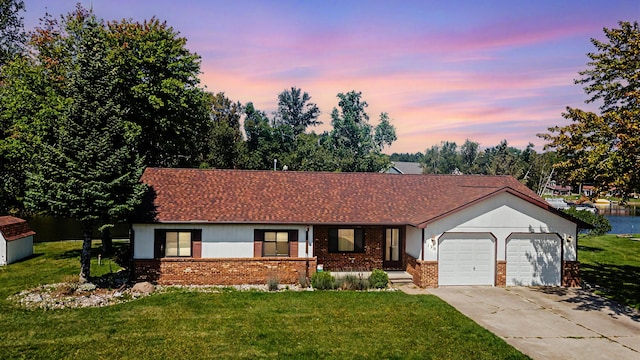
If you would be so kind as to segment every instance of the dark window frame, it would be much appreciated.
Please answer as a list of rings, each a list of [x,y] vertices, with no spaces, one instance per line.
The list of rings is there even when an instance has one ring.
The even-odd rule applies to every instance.
[[[332,227],[328,229],[328,253],[365,253],[366,248],[365,233],[363,228],[355,227]],[[354,230],[354,250],[348,251],[338,249],[339,246],[338,235],[339,230]]]
[[[154,229],[154,258],[194,258],[200,256],[195,254],[194,243],[202,241],[202,229]],[[166,256],[166,234],[171,232],[184,233],[190,233],[191,237],[190,242],[190,255]]]
[[[261,242],[260,253],[253,256],[270,257],[297,257],[297,254],[291,254],[292,250],[292,243],[298,242],[298,230],[290,229],[254,229],[254,242]],[[265,254],[265,245],[268,241],[265,241],[265,233],[276,233],[276,239],[277,237],[277,233],[288,233],[287,244],[287,254],[279,254],[271,255]]]

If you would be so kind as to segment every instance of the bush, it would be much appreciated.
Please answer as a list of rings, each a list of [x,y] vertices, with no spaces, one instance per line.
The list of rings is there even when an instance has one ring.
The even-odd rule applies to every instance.
[[[336,286],[340,289],[347,290],[366,290],[370,287],[368,279],[364,279],[361,275],[349,274],[337,280],[338,286]]]
[[[381,289],[387,287],[389,281],[388,274],[384,271],[380,269],[374,269],[371,274],[369,278],[369,282],[372,287]]]
[[[279,289],[279,281],[277,277],[270,277],[267,282],[267,286],[269,291],[278,291]]]
[[[328,272],[318,272],[314,273],[311,279],[311,284],[314,289],[323,290],[336,289],[336,282],[335,278],[330,274],[332,273]]]
[[[581,210],[577,210],[574,208],[570,208],[563,211],[566,213],[593,226],[593,229],[589,230],[588,235],[603,235],[611,230],[611,226],[608,220],[604,215],[598,214],[594,214],[588,211]]]

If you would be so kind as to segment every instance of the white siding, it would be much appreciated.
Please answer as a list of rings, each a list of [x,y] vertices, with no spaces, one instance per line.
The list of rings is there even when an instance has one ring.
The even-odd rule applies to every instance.
[[[305,225],[272,225],[250,224],[133,224],[135,240],[133,254],[135,259],[149,259],[154,257],[154,229],[177,229],[181,230],[202,229],[202,258],[252,258],[254,254],[254,229],[298,230],[298,257],[306,257],[305,248]],[[310,227],[309,236],[309,257],[313,255],[313,227]]]
[[[0,232],[0,266],[5,265],[7,264],[6,255],[7,255],[6,248],[6,241],[2,234]]]
[[[33,236],[29,236],[18,239],[11,241],[5,241],[4,237],[0,236],[0,265],[10,264],[30,256],[33,254]]]
[[[422,229],[417,228],[410,226],[405,227],[406,231],[406,242],[405,249],[406,253],[415,258],[420,259],[422,248]]]
[[[576,260],[577,237],[575,224],[568,220],[508,193],[501,193],[484,201],[452,214],[427,226],[425,236],[428,244],[431,238],[437,239],[444,232],[485,232],[493,234],[497,240],[497,260],[506,260],[506,238],[513,233],[558,233],[562,239],[570,239],[570,241],[563,241],[564,250],[564,260],[572,261]],[[437,250],[425,245],[425,260],[437,261]]]

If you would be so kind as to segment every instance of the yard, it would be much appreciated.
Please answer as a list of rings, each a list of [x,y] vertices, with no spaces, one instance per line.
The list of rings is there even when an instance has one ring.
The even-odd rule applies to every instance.
[[[290,291],[271,293],[253,291],[245,292],[226,290],[216,293],[207,293],[176,290],[109,307],[59,310],[25,310],[7,300],[8,296],[40,284],[55,283],[78,272],[79,242],[36,243],[34,258],[0,268],[0,353],[3,359],[18,358],[228,358],[350,358],[517,359],[526,357],[494,335],[476,324],[434,296],[413,296],[398,292],[296,292]],[[100,265],[93,263],[91,275],[100,276],[116,270],[118,266],[107,259]]]
[[[638,277],[640,273],[640,242],[629,238],[619,238],[614,235],[606,235],[602,236],[580,236],[578,243],[578,258],[581,264],[581,277],[588,284],[595,287],[597,293],[604,295],[619,303],[640,309],[640,281]]]

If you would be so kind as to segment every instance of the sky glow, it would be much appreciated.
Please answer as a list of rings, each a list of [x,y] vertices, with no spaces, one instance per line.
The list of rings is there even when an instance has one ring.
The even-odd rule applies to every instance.
[[[567,106],[596,111],[597,106],[583,104],[586,97],[581,87],[573,83],[588,61],[586,53],[594,50],[589,38],[603,39],[602,27],[617,27],[618,21],[640,21],[640,4],[639,0],[437,1],[187,1],[82,0],[82,4],[104,20],[132,19],[141,21],[155,16],[165,21],[187,39],[187,47],[201,56],[201,84],[213,92],[224,92],[230,99],[244,103],[252,101],[256,108],[271,114],[277,107],[277,94],[293,85],[309,93],[322,112],[320,119],[325,124],[312,129],[319,133],[329,128],[331,111],[337,104],[336,93],[353,90],[362,91],[373,124],[377,124],[381,112],[388,112],[399,138],[386,152],[418,152],[446,140],[461,144],[467,139],[479,142],[482,147],[493,146],[505,138],[510,145],[522,148],[532,141],[540,151],[545,142],[535,136],[551,126],[567,124],[561,115]],[[76,1],[26,0],[25,26],[30,30],[46,12],[57,16],[73,11]]]

